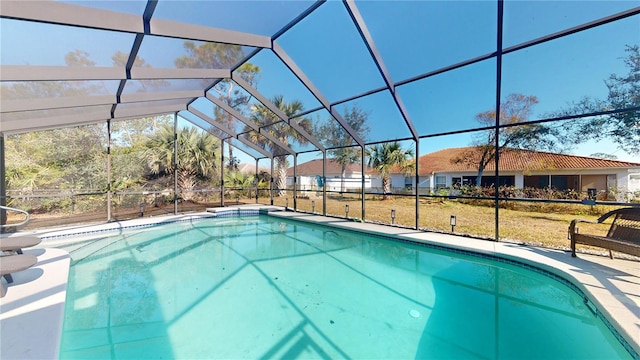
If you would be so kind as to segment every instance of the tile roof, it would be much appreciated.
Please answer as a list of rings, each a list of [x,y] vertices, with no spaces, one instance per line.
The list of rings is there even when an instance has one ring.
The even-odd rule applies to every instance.
[[[538,170],[549,169],[588,169],[621,168],[640,167],[640,163],[636,163],[621,161],[562,154],[539,151],[516,149],[509,148],[500,153],[500,161],[499,166],[502,171],[510,171]],[[477,161],[479,153],[476,147],[462,147],[445,149],[424,155],[419,158],[420,173],[424,175],[436,172],[467,171],[477,171]],[[485,171],[495,170],[494,161],[487,165]]]
[[[562,154],[539,151],[508,148],[500,153],[500,170],[505,171],[514,171],[560,169],[595,169],[618,168],[629,168],[640,167],[639,163]],[[445,149],[424,155],[419,158],[420,174],[424,175],[441,172],[477,172],[477,165],[478,151],[476,147],[462,147]],[[315,159],[298,165],[297,176],[318,175],[322,174],[322,159]],[[340,165],[331,159],[327,159],[326,175],[340,174]],[[347,174],[360,173],[361,169],[360,164],[350,164],[347,168]],[[493,171],[495,167],[493,160],[486,166],[485,171]],[[365,165],[365,174],[373,174],[378,173]],[[287,169],[287,176],[293,176],[293,166]],[[400,173],[401,171],[396,167],[391,173]]]

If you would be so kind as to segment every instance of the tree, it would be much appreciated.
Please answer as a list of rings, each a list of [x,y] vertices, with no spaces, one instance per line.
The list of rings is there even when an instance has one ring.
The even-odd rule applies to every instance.
[[[590,154],[589,157],[604,159],[612,160],[616,160],[619,158],[615,155],[601,152],[597,152],[597,153]]]
[[[368,166],[375,169],[382,176],[383,200],[391,199],[391,188],[390,173],[393,168],[398,167],[405,173],[409,173],[415,169],[415,155],[413,149],[404,149],[397,141],[394,142],[374,145],[366,149],[366,155],[368,158]]]
[[[209,133],[200,131],[194,127],[185,127],[178,130],[178,159],[177,166],[179,187],[183,192],[183,199],[186,195],[185,201],[192,197],[192,191],[200,181],[207,181],[216,176],[218,165],[217,160],[219,156],[219,140]],[[171,175],[174,171],[174,128],[169,124],[163,124],[156,132],[149,137],[145,144],[145,150],[142,154],[152,174],[162,176]]]
[[[550,127],[539,124],[526,124],[533,108],[539,101],[535,96],[528,96],[521,94],[510,94],[500,105],[500,128],[497,132],[493,129],[482,131],[478,133],[473,140],[472,148],[461,155],[451,160],[452,163],[460,163],[477,166],[478,172],[475,185],[480,186],[483,173],[487,165],[494,161],[496,155],[512,148],[528,149],[553,148],[556,144]],[[496,117],[495,109],[477,114],[475,118],[483,127],[495,127]],[[498,138],[498,144],[496,147],[496,134]]]
[[[571,141],[582,142],[589,140],[595,140],[610,139],[615,142],[620,149],[633,154],[640,155],[640,45],[627,46],[624,51],[628,54],[624,61],[625,65],[628,69],[627,75],[623,76],[612,74],[604,82],[608,90],[608,94],[606,100],[597,99],[586,97],[553,115],[558,117],[591,113],[607,110],[623,110],[618,112],[585,119],[580,119],[568,122],[566,126],[572,130],[574,137]]]
[[[337,163],[341,165],[341,191],[345,192],[345,184],[346,170],[348,165],[356,163],[361,160],[361,148],[353,146],[353,139],[335,119],[330,118],[315,128],[314,133],[325,143],[327,147],[332,149],[328,151],[331,158]],[[344,116],[345,122],[365,141],[370,129],[367,123],[368,115],[365,111],[354,105],[353,107],[345,109]]]
[[[196,68],[219,69],[227,68],[232,69],[246,57],[242,46],[217,43],[205,43],[198,45],[191,41],[185,41],[183,46],[188,54],[177,58],[174,62],[178,68]],[[243,91],[230,79],[222,79],[213,88],[221,101],[245,115],[251,96]],[[259,78],[260,68],[252,63],[246,62],[234,70],[239,76],[254,88]],[[230,129],[235,130],[235,122],[232,115],[214,105],[213,113],[216,120],[227,125]],[[232,139],[228,138],[228,161],[227,169],[232,170],[237,169],[237,165],[233,152]],[[210,86],[210,83],[204,85]]]
[[[226,173],[224,175],[225,181],[225,185],[230,186],[228,187],[239,189],[243,196],[251,197],[251,190],[254,186],[254,182],[257,180],[256,175],[248,173],[244,173],[238,170],[224,172]]]
[[[305,145],[308,141],[290,125],[283,121],[267,107],[261,104],[258,104],[253,107],[253,111],[250,120],[259,126],[270,125],[261,129],[280,141],[284,145],[288,146],[293,142]],[[288,154],[285,150],[254,131],[247,125],[243,131],[248,132],[251,141],[260,146],[274,155],[275,167],[274,181],[278,191],[277,196],[284,196],[286,193],[286,173],[289,163],[287,158]],[[289,103],[285,102],[282,94],[274,97],[271,101],[276,106],[287,116],[291,116],[304,110],[302,103],[296,100]],[[310,119],[303,117],[302,119],[296,120],[298,125],[304,130],[309,132],[311,125]]]

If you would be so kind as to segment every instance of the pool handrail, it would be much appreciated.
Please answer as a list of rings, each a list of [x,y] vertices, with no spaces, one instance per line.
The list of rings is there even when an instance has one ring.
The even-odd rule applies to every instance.
[[[8,207],[6,206],[0,205],[0,210],[11,211],[13,211],[18,212],[24,214],[26,218],[23,221],[16,224],[0,224],[0,228],[11,227],[16,227],[21,226],[25,224],[30,220],[30,216],[28,212],[24,210],[15,208]]]

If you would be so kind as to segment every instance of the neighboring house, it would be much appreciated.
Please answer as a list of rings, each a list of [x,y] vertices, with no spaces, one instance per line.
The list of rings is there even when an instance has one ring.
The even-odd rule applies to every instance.
[[[559,190],[574,190],[580,192],[620,197],[629,194],[640,192],[640,163],[604,159],[528,150],[506,149],[501,152],[499,166],[500,171],[499,184],[509,186],[539,188],[550,187]],[[477,162],[473,160],[474,148],[470,147],[445,149],[421,156],[419,160],[420,188],[428,188],[432,191],[467,184],[475,185],[478,172]],[[481,182],[482,186],[492,186],[495,181],[495,163],[493,160],[484,170]]]
[[[323,159],[316,159],[298,165],[296,170],[297,184],[299,189],[306,190],[322,190],[323,182],[322,176],[323,172]],[[341,191],[342,187],[341,170],[341,165],[331,159],[327,159],[326,164],[325,172],[327,191]],[[362,188],[362,169],[360,164],[349,164],[346,169],[344,183],[344,187],[345,191],[356,191]],[[379,177],[371,171],[369,167],[365,166],[365,189],[382,185]],[[293,167],[289,167],[287,170],[286,186],[293,186]]]
[[[528,150],[506,149],[500,153],[500,170],[499,185],[512,186],[519,188],[553,188],[559,190],[571,190],[608,199],[629,200],[633,198],[640,198],[640,163],[604,159]],[[436,191],[445,188],[455,188],[462,185],[475,185],[478,172],[477,162],[473,160],[475,149],[471,147],[445,149],[424,155],[419,158],[419,188],[421,193]],[[299,189],[317,190],[322,188],[322,159],[317,159],[298,165],[297,173]],[[327,190],[340,191],[341,187],[340,165],[327,158],[326,174]],[[345,179],[345,191],[353,191],[361,189],[361,164],[352,164],[347,167]],[[415,176],[392,171],[391,178],[393,192],[415,188]],[[378,173],[365,166],[365,191],[374,192],[381,189],[381,179]],[[491,161],[484,169],[481,186],[492,186],[495,181],[495,162]],[[293,168],[288,168],[287,173],[287,186],[293,186]]]

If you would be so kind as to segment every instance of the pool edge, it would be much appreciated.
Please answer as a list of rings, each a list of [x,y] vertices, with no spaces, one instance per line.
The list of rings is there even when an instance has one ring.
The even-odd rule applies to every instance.
[[[638,318],[640,313],[640,304],[619,302],[618,306],[612,307],[612,302],[618,300],[612,290],[602,286],[592,274],[601,271],[598,267],[613,265],[619,266],[629,262],[634,270],[633,278],[637,281],[640,277],[640,267],[637,262],[619,259],[611,260],[600,256],[584,255],[572,259],[569,253],[557,250],[475,239],[448,234],[434,233],[369,223],[356,222],[345,219],[326,217],[319,215],[282,211],[283,208],[264,206],[241,207],[249,212],[243,213],[256,215],[261,213],[276,217],[336,227],[348,230],[363,232],[387,238],[394,238],[404,241],[440,246],[452,250],[458,250],[498,257],[535,267],[559,276],[568,281],[586,295],[613,329],[636,354],[640,354],[640,322]],[[81,228],[88,232],[93,228],[95,232],[112,232],[159,225],[163,223],[196,221],[211,217],[224,216],[234,216],[242,213],[238,208],[223,208],[217,210],[186,215],[173,215],[132,220],[125,222],[101,224],[107,228],[100,229],[96,225],[51,231],[32,232],[43,237],[43,246],[51,245],[50,241],[66,237],[71,237],[70,232]],[[640,289],[634,289],[632,293],[622,292],[623,296],[640,298]],[[70,258],[68,258],[65,280],[68,278]],[[60,332],[64,317],[60,316]],[[1,356],[6,356],[4,345]],[[61,344],[58,340],[57,353]]]

